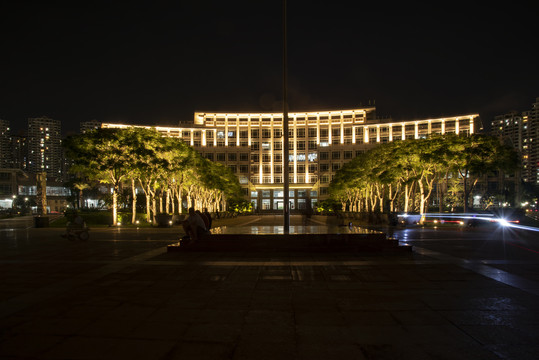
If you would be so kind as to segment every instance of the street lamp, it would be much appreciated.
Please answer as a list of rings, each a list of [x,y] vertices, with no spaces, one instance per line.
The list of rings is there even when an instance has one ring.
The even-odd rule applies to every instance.
[[[284,181],[283,185],[284,195],[283,213],[284,217],[284,233],[289,234],[290,216],[289,187],[289,145],[288,122],[287,95],[287,53],[286,30],[286,0],[283,0],[283,175]]]

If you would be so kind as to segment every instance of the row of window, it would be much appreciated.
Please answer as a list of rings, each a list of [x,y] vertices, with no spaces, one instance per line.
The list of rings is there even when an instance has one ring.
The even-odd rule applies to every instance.
[[[304,141],[304,140],[289,141],[289,149],[303,150],[308,149],[313,150],[319,147],[327,147],[331,145],[345,145],[371,143],[386,143],[390,141],[412,139],[416,138],[415,132],[411,133],[406,133],[404,137],[399,133],[391,138],[386,134],[382,133],[379,135],[372,133],[367,139],[361,134],[356,134],[355,143],[352,137],[345,137],[337,140],[333,139],[332,143],[329,142],[329,138],[320,138],[319,143],[315,140]],[[211,139],[207,139],[205,147],[235,147],[237,146],[245,148],[249,147],[251,151],[266,150],[278,150],[282,150],[283,141],[273,141],[273,146],[271,141],[263,142],[251,141],[251,145],[246,141],[230,141],[226,142],[222,139],[214,141]],[[202,141],[193,139],[193,147],[202,147]],[[429,134],[425,132],[421,132],[417,134],[417,138],[426,138]],[[460,130],[461,134],[469,135],[469,129]],[[441,131],[433,131],[432,134],[441,134]]]
[[[250,177],[251,184],[279,184],[283,183],[283,177],[280,175],[271,176],[269,175],[265,175],[261,177],[257,175],[254,175]],[[318,181],[318,177],[315,175],[304,175],[298,174],[300,175],[290,176],[289,179],[289,184],[304,184],[308,183],[310,184],[314,184]]]
[[[284,198],[284,190],[255,190],[250,192],[251,198],[256,198],[260,196],[263,198]],[[289,190],[289,198],[293,198],[296,197],[300,198],[313,197],[317,197],[319,193],[315,190],[300,189],[296,190]]]
[[[330,120],[328,119],[337,120],[343,119],[362,118],[364,113],[360,112],[356,114],[344,114],[322,115],[312,115],[304,116],[306,115],[295,116],[290,113],[288,117],[289,121],[299,121],[312,120],[310,121],[319,120]],[[267,122],[275,121],[279,122],[282,121],[282,116],[268,117],[267,115],[260,117],[239,117],[231,116],[227,117],[219,116],[206,116],[205,119],[207,121],[224,121],[228,120],[229,123],[238,121],[243,122],[256,122],[260,121]]]
[[[295,177],[292,173],[289,177],[289,183],[293,184],[304,183],[308,183],[313,184],[320,180],[320,184],[329,184],[335,176],[334,174],[325,174],[317,175],[309,174],[308,176],[304,174],[296,174]],[[279,184],[283,183],[283,178],[280,173],[273,176],[268,174],[261,177],[258,175],[254,175],[248,178],[247,176],[241,175],[238,176],[240,183],[244,185],[248,184],[249,180],[253,184]],[[322,196],[328,193],[327,192],[321,191]]]
[[[257,174],[261,168],[264,174],[270,174],[272,169],[272,165],[251,165],[249,171],[249,165],[229,165],[227,166],[233,173],[248,174],[250,173]],[[293,166],[289,166],[289,173],[305,174],[307,170],[310,175],[318,172],[318,164],[309,164],[307,168],[304,164],[296,164],[296,172]],[[332,163],[331,165],[326,163],[321,163],[319,167],[320,172],[329,172],[330,170],[334,172],[338,171],[341,167],[341,163]],[[281,174],[283,169],[281,165],[273,165],[273,174]]]
[[[231,162],[242,161],[250,161],[257,163],[261,160],[264,162],[272,162],[272,158],[274,162],[282,162],[282,153],[271,154],[267,153],[261,154],[244,152],[246,153],[205,153],[203,156],[209,160],[223,162],[227,161]],[[325,160],[338,160],[343,159],[348,160],[364,152],[361,150],[354,151],[350,150],[345,151],[319,152],[320,153],[312,152],[307,154],[303,153],[298,153],[295,155],[289,155],[289,162],[298,161],[298,162],[307,160],[309,162],[315,162],[318,160],[324,161]]]
[[[217,139],[234,138],[238,135],[240,139],[254,138],[282,138],[282,128],[266,129],[261,129],[255,128],[250,130],[222,129],[210,129],[206,130],[206,139],[214,139],[214,132]],[[334,126],[332,127],[298,127],[289,129],[289,138],[303,138],[307,137],[311,138],[320,137],[336,137],[341,135],[341,126]],[[391,131],[395,137],[403,132],[403,125],[405,133],[415,132],[416,128],[420,132],[428,132],[430,123],[421,123],[417,124],[413,124],[385,126],[368,126],[369,133],[375,133],[378,131],[382,134],[387,134]],[[194,138],[201,138],[202,130],[182,130],[182,137],[186,138],[190,138],[192,133]],[[455,131],[457,124],[456,120],[448,120],[444,124],[445,131]],[[342,134],[345,136],[353,136],[353,127],[347,126],[342,128]],[[434,132],[442,129],[442,122],[432,122],[430,128]],[[469,128],[470,119],[459,120],[459,126],[463,129]],[[355,135],[360,137],[364,132],[365,127],[359,126],[355,128]]]
[[[253,204],[253,209],[270,210],[283,210],[283,199],[273,199],[273,201],[270,199],[261,199],[260,201],[257,199],[251,199],[251,203]],[[311,209],[315,207],[318,201],[315,197],[310,199],[290,199],[290,209],[293,210],[297,209],[302,210],[308,209],[310,207]]]

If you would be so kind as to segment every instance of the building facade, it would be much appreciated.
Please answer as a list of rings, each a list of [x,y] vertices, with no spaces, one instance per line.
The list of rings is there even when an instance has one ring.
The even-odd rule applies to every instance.
[[[521,155],[522,162],[521,177],[523,181],[530,183],[539,184],[539,98],[536,98],[531,110],[522,112],[514,111],[504,114],[496,116],[491,123],[491,133],[510,143]]]
[[[23,135],[15,135],[11,134],[11,151],[13,163],[13,168],[24,170],[27,171],[27,157],[28,153],[27,144],[27,136]]]
[[[37,213],[36,199],[37,193],[36,178],[36,174],[29,174],[19,169],[0,169],[0,213],[5,212],[28,214]],[[47,181],[46,191],[47,201],[47,213],[59,213],[64,211],[68,208],[71,192],[69,188],[64,187],[62,183]]]
[[[431,134],[453,133],[467,135],[480,131],[479,115],[475,114],[433,119],[397,121],[375,119],[375,106],[349,110],[306,112],[289,113],[289,159],[283,159],[283,113],[229,113],[195,112],[193,124],[177,127],[154,127],[164,136],[178,137],[195,148],[204,158],[224,164],[238,177],[245,196],[249,198],[255,210],[266,211],[278,211],[283,209],[283,166],[289,166],[289,197],[292,210],[303,211],[313,207],[315,203],[328,197],[328,186],[337,171],[348,161],[373,147],[390,141],[423,138]],[[113,128],[132,126],[106,123],[102,127]]]
[[[0,119],[0,168],[13,168],[13,160],[11,150],[11,133],[9,123],[7,120]]]
[[[28,118],[28,125],[27,148],[28,155],[27,160],[27,168],[28,172],[35,174],[39,172],[46,172],[48,180],[55,181],[62,181],[62,161],[64,157],[61,142],[61,122],[47,117],[41,117],[39,118]]]
[[[80,122],[79,127],[80,133],[83,133],[100,128],[102,124],[103,123],[96,120],[89,120],[91,121]]]

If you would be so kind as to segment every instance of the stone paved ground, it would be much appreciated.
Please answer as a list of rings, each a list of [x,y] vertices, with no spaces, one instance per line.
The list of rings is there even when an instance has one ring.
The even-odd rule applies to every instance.
[[[534,293],[497,280],[451,259],[424,252],[391,254],[249,253],[167,253],[166,246],[179,238],[178,228],[135,230],[94,229],[88,242],[70,242],[60,237],[61,229],[2,230],[0,244],[0,359],[373,359],[539,359],[539,323],[538,296]]]

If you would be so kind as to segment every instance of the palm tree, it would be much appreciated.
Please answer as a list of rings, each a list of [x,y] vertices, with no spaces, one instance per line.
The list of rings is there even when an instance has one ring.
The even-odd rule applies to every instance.
[[[73,187],[79,191],[78,198],[78,208],[79,210],[82,209],[83,199],[83,190],[90,188],[90,187],[86,182],[78,181],[73,184]]]

